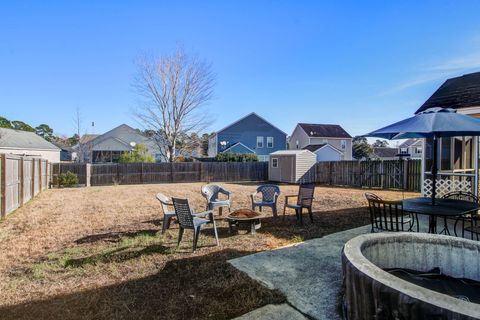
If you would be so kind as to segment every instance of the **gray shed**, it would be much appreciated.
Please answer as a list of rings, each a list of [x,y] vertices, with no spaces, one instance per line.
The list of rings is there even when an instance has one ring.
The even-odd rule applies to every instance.
[[[316,163],[316,155],[308,150],[282,150],[271,153],[269,157],[269,181],[292,183],[313,182],[315,181],[315,172],[314,167]]]

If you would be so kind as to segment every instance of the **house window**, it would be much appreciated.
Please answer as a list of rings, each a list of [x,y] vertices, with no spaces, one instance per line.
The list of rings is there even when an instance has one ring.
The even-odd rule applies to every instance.
[[[341,140],[341,149],[344,150],[346,149],[346,143],[347,145],[346,140]]]
[[[272,158],[272,164],[271,162],[272,168],[278,168],[278,158]]]
[[[273,148],[274,144],[273,139],[273,137],[267,137],[267,148]]]
[[[264,137],[262,136],[257,136],[257,141],[256,139],[257,143],[256,144],[257,148],[263,148],[264,146]]]
[[[296,140],[296,149],[299,149],[299,142],[300,141]]]
[[[415,147],[415,152],[413,153],[417,154],[421,154],[422,152],[422,147]]]
[[[406,148],[400,148],[400,153],[403,154],[407,154],[408,153],[408,149]]]

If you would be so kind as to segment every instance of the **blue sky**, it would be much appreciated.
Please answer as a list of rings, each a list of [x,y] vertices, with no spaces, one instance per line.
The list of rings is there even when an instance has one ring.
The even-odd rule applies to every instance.
[[[289,134],[297,122],[338,123],[353,135],[362,134],[411,115],[446,78],[480,70],[480,24],[478,20],[480,1],[257,1],[65,1],[3,1],[0,5],[0,115],[13,120],[22,120],[33,125],[48,123],[60,134],[71,134],[75,131],[72,118],[76,108],[80,108],[86,125],[94,120],[96,133],[100,133],[122,123],[138,126],[131,113],[137,105],[137,97],[132,87],[136,58],[145,53],[156,54],[169,53],[179,45],[212,63],[217,79],[215,98],[207,108],[214,120],[210,130],[219,129],[250,112],[255,111]]]

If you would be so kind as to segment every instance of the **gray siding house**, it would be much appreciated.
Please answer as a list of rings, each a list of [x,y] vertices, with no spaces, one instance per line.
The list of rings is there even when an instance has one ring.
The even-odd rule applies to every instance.
[[[163,158],[157,145],[154,140],[143,135],[137,130],[125,124],[123,124],[101,135],[95,136],[91,136],[90,139],[85,139],[86,142],[81,145],[77,145],[75,149],[78,153],[80,158],[83,153],[83,161],[94,163],[114,163],[119,161],[120,155],[124,152],[132,150],[135,145],[140,144],[144,144],[147,148],[149,153],[154,157],[157,162],[162,162]]]
[[[251,113],[246,116],[218,131],[211,136],[209,140],[209,144],[208,153],[209,157],[214,157],[219,153],[227,152],[248,154],[249,153],[256,154],[260,161],[268,161],[269,154],[276,151],[286,149],[286,140],[287,134],[273,125],[269,122],[255,113]]]
[[[328,144],[335,149],[341,152],[340,160],[352,160],[352,137],[340,125],[330,124],[316,124],[298,123],[291,136],[289,142],[289,149],[294,150],[304,149],[309,146],[316,146]],[[316,148],[315,150],[320,162],[322,158],[327,158],[333,155],[332,150],[325,148]],[[329,155],[323,155],[320,153],[329,151]],[[313,148],[309,148],[311,152]]]

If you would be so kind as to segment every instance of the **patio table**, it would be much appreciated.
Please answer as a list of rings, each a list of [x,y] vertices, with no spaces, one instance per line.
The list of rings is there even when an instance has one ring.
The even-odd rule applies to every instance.
[[[436,220],[437,217],[443,218],[444,222],[444,229],[439,233],[444,233],[450,235],[450,231],[448,229],[447,218],[458,218],[466,214],[479,210],[480,205],[476,203],[462,200],[452,199],[436,199],[435,205],[432,205],[431,199],[426,197],[419,197],[415,198],[405,199],[402,202],[404,211],[409,213],[420,214],[429,216],[429,233],[437,233]]]

